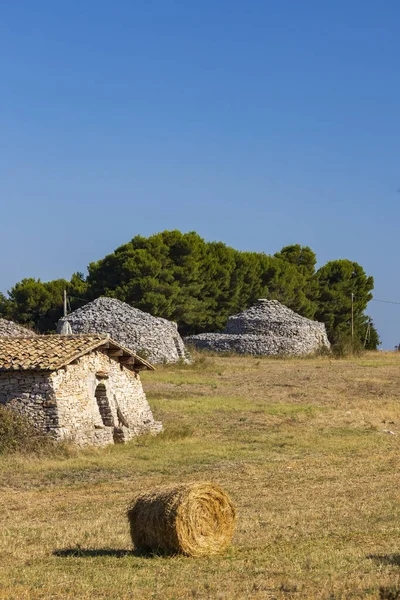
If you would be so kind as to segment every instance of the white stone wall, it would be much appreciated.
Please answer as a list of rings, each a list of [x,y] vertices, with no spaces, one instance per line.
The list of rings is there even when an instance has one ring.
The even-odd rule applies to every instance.
[[[64,368],[52,373],[0,373],[0,403],[6,404],[26,415],[40,428],[51,433],[57,440],[70,439],[81,445],[86,444],[103,445],[117,441],[125,441],[139,434],[149,432],[157,433],[162,428],[161,423],[155,422],[144,392],[139,375],[121,364],[117,358],[109,357],[106,351],[99,350],[86,355]],[[95,394],[98,383],[104,384],[113,421],[113,426],[104,426]]]
[[[154,422],[152,413],[143,390],[139,374],[121,365],[117,358],[109,357],[105,351],[97,351],[86,355],[79,359],[73,364],[52,374],[51,379],[58,408],[59,438],[73,438],[79,443],[88,443],[103,444],[105,440],[110,443],[113,441],[114,428],[125,428],[125,439],[147,432],[156,432],[161,429],[161,425]],[[95,395],[96,388],[99,383],[105,384],[108,401],[114,422],[114,427],[106,427],[103,423]]]

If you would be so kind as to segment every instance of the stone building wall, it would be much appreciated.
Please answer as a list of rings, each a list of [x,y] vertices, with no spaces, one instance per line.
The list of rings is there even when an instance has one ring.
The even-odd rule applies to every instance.
[[[79,359],[73,364],[52,374],[51,379],[58,408],[59,428],[59,438],[73,438],[81,443],[92,443],[96,444],[107,438],[108,442],[112,442],[114,434],[120,437],[120,441],[129,439],[138,434],[149,432],[159,432],[162,424],[155,422],[143,389],[139,374],[121,365],[117,358],[109,357],[105,351],[97,351],[86,355]],[[111,426],[103,423],[96,397],[96,389],[99,384],[104,385],[113,423]],[[122,431],[115,432],[114,428]]]
[[[53,432],[59,427],[57,410],[54,401],[54,396],[53,387],[48,374],[44,373],[14,371],[16,372],[0,372],[0,405],[7,405],[22,415],[28,417],[31,422],[44,432]]]
[[[29,417],[39,428],[60,440],[68,439],[80,444],[105,445],[109,443],[126,441],[139,434],[148,432],[157,433],[162,429],[161,423],[155,421],[143,390],[139,374],[120,364],[119,360],[110,356],[104,351],[98,350],[85,355],[73,363],[55,372],[49,373],[26,373],[21,371],[0,373],[0,403],[7,404],[19,412]],[[96,396],[96,389],[103,391],[103,403],[108,404],[109,420],[104,423]]]

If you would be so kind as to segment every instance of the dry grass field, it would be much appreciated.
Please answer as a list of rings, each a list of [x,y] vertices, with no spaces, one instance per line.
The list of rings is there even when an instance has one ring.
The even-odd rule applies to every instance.
[[[164,422],[166,432],[156,438],[140,438],[129,444],[99,450],[71,451],[69,457],[37,458],[18,455],[0,457],[0,598],[19,599],[215,599],[295,599],[400,598],[400,404],[400,353],[371,353],[355,359],[337,360],[326,358],[291,360],[227,357],[203,357],[192,367],[161,368],[142,377],[155,416]],[[162,556],[140,556],[132,552],[125,509],[133,494],[164,484],[204,479],[216,481],[231,495],[239,514],[232,547],[221,557],[196,559]]]

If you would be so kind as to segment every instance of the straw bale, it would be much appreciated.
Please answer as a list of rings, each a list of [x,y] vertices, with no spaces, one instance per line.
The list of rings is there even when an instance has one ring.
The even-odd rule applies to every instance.
[[[152,492],[139,495],[134,499],[129,508],[127,514],[130,525],[131,538],[135,548],[145,551],[159,551],[171,553],[181,553],[195,557],[213,555],[223,552],[230,543],[233,535],[236,513],[235,508],[228,495],[219,485],[209,482],[193,482],[191,483],[161,488]]]

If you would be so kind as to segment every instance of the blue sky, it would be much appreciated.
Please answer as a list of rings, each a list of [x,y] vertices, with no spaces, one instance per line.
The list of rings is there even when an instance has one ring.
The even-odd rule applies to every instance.
[[[147,235],[166,229],[195,230],[207,240],[220,240],[239,249],[274,253],[287,244],[298,243],[312,247],[320,263],[344,257],[359,262],[375,280],[375,299],[400,301],[398,269],[400,100],[399,47],[400,4],[394,0],[303,0],[204,1],[164,0],[129,1],[73,0],[63,3],[4,0],[0,8],[0,290],[5,291],[23,277],[66,278],[138,234]],[[368,310],[375,321],[386,349],[400,342],[400,305],[370,303]]]

